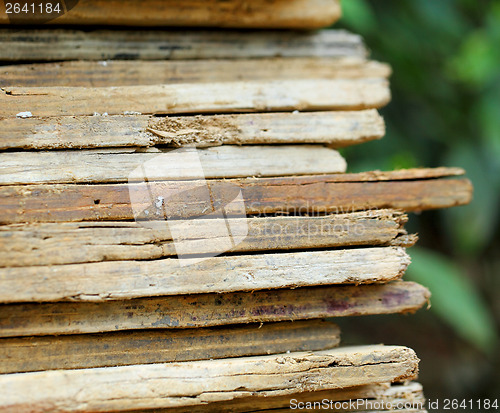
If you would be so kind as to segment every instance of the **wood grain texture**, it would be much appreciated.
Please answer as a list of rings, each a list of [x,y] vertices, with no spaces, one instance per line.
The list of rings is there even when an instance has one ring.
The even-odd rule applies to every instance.
[[[0,340],[0,374],[50,370],[105,367],[128,365],[215,359],[303,351],[331,349],[340,343],[340,330],[334,323],[316,320],[246,325],[221,328],[210,328],[175,330],[152,330],[69,336],[51,336],[4,339]]]
[[[147,226],[134,222],[100,222],[69,223],[17,224],[0,226],[0,267],[15,267],[66,264],[104,261],[156,259],[176,255],[176,249],[168,226],[165,221],[149,222]],[[284,250],[355,246],[400,245],[400,239],[407,236],[403,226],[408,217],[394,210],[373,211],[317,217],[295,216],[267,217],[248,219],[232,218],[230,222],[239,221],[234,227],[248,226],[248,235],[241,241],[228,251],[236,252]],[[191,237],[189,250],[196,254],[208,254],[217,252],[214,246],[218,245],[220,235],[213,233]],[[187,231],[186,243],[193,231]],[[221,228],[217,218],[215,228]],[[199,225],[199,221],[192,224]]]
[[[356,174],[318,175],[313,176],[272,178],[249,178],[206,181],[211,193],[211,200],[199,199],[196,194],[169,200],[169,217],[193,217],[217,211],[213,206],[225,205],[225,212],[229,217],[235,213],[230,203],[235,197],[234,189],[239,188],[245,201],[246,213],[250,215],[283,213],[287,214],[324,213],[340,213],[383,208],[401,209],[411,211],[450,207],[469,203],[472,196],[472,184],[466,179],[440,179],[436,177],[464,173],[459,169],[436,168],[387,172],[372,172]],[[150,211],[148,216],[136,215],[138,219],[164,219],[164,212],[156,207],[156,200],[167,199],[172,192],[182,190],[182,181],[166,181],[162,182],[151,182],[147,185],[138,184],[96,184],[92,185],[54,184],[0,186],[0,224],[35,222],[92,221],[101,220],[134,220],[134,213],[130,200],[130,191],[134,192],[134,210],[139,211]],[[192,188],[192,182],[185,189]]]
[[[157,145],[179,146],[192,145],[203,147],[223,145],[318,143],[327,144],[333,147],[342,147],[365,142],[383,137],[385,133],[385,123],[375,109],[357,111],[302,112],[298,113],[267,113],[218,115],[174,116],[159,118],[146,115],[112,116],[99,116],[31,118],[24,119],[12,118],[0,119],[0,149],[61,149],[119,147],[147,147]]]
[[[326,30],[315,32],[283,31],[187,31],[107,30],[86,31],[64,30],[32,30],[0,29],[0,61],[26,61],[30,62],[80,60],[174,60],[197,59],[225,59],[283,57],[340,57],[349,56],[364,57],[367,53],[361,37],[342,30]]]
[[[116,115],[134,112],[149,114],[259,112],[306,110],[352,110],[378,108],[387,104],[391,98],[387,80],[382,78],[364,78],[362,79],[314,79],[224,82],[214,83],[195,83],[91,88],[81,87],[35,87],[29,88],[7,87],[0,88],[0,117],[15,117],[19,113],[29,111],[35,116],[68,116],[91,115],[97,112]]]
[[[360,412],[373,411],[373,406],[381,406],[381,402],[387,405],[391,402],[394,407],[399,403],[407,403],[410,409],[412,404],[415,409],[407,410],[398,409],[390,411],[405,412],[417,412],[426,413],[422,409],[426,402],[423,392],[422,385],[416,382],[411,382],[407,384],[398,384],[382,383],[337,389],[289,394],[285,396],[270,396],[265,398],[253,397],[247,397],[221,402],[210,403],[203,405],[155,410],[155,413],[202,413],[207,412],[230,413],[254,413],[266,411],[290,412],[291,407],[298,411],[315,412],[312,408],[308,410],[306,403],[319,403],[323,400],[333,401],[333,405],[329,404],[335,412],[355,411]],[[342,402],[348,402],[343,406],[348,408],[350,399],[356,401],[349,410],[342,409]],[[132,411],[129,413],[139,413],[139,411]],[[334,407],[337,401],[338,408]],[[389,411],[384,409],[379,411]],[[142,413],[147,413],[143,409]]]
[[[315,391],[386,382],[398,381],[415,378],[418,372],[418,359],[413,350],[404,347],[379,345],[349,347],[313,352],[298,352],[287,354],[204,361],[197,361],[61,371],[52,371],[5,375],[0,375],[0,386],[4,391],[4,396],[0,400],[0,409],[10,412],[43,412],[66,411],[96,412],[198,405],[209,402],[226,401],[253,395],[260,397],[285,395],[299,391]]]
[[[284,321],[377,314],[407,313],[416,311],[428,302],[430,294],[426,288],[411,282],[396,281],[388,284],[363,285],[359,286],[333,286],[231,293],[223,294],[205,294],[149,298],[120,301],[109,301],[97,303],[79,302],[10,304],[0,306],[0,337],[94,333],[112,331],[146,329],[211,327],[232,324],[263,322]]]
[[[200,178],[202,174],[206,178],[226,178],[260,176],[280,176],[322,174],[345,172],[347,165],[343,157],[335,150],[319,145],[270,145],[264,146],[256,145],[246,146],[225,145],[201,149],[187,148],[174,152],[167,149],[150,148],[145,151],[134,148],[95,149],[75,151],[0,152],[0,185],[43,183],[93,183],[128,182],[133,171],[141,167],[147,168],[147,180],[183,180]],[[195,157],[185,158],[191,154]]]
[[[22,64],[5,66],[0,66],[0,87],[14,86],[21,87],[61,87],[68,86],[98,87],[191,83],[198,83],[260,80],[358,78],[376,77],[387,78],[391,72],[390,67],[386,64],[355,57],[326,58],[322,57],[311,57],[285,58],[272,58],[201,60],[194,62],[189,60],[155,61],[75,61],[52,63]]]
[[[375,247],[367,248],[327,251],[276,253],[261,255],[216,256],[202,260],[195,258],[185,258],[182,262],[175,258],[141,261],[120,261],[62,265],[0,268],[0,303],[62,301],[103,301],[167,295],[194,294],[217,292],[252,291],[266,289],[335,284],[349,284],[382,283],[401,278],[411,260],[402,247]]]
[[[135,0],[79,0],[75,6],[59,17],[45,22],[50,25],[151,26],[165,27],[172,26],[217,27],[246,28],[314,29],[329,26],[339,19],[341,13],[340,0],[253,0],[249,2],[242,0],[219,1],[215,0],[185,0],[181,2],[174,0],[143,0],[139,3]],[[8,14],[0,13],[0,24],[5,25],[11,23],[24,24],[37,22],[37,16],[9,18]]]

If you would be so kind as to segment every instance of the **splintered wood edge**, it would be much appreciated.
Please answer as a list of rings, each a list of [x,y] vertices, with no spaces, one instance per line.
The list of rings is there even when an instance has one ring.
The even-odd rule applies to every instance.
[[[416,168],[402,169],[390,171],[382,171],[378,170],[358,173],[348,173],[338,174],[321,177],[303,177],[297,178],[303,180],[300,184],[306,184],[313,183],[315,179],[327,182],[367,182],[400,181],[406,181],[430,179],[449,177],[460,176],[465,175],[465,169],[458,167],[437,167],[435,168]],[[281,178],[269,178],[274,180],[278,180]]]
[[[32,411],[34,405],[41,411],[83,411],[90,412],[139,408],[179,407],[240,398],[255,395],[261,397],[286,395],[298,392],[324,390],[393,381],[412,380],[418,375],[418,359],[414,351],[406,347],[377,345],[349,347],[313,352],[302,352],[228,359],[114,367],[94,369],[37,372],[11,375],[0,375],[0,387],[5,391],[0,403],[0,407],[14,409],[18,412]]]
[[[204,294],[136,299],[132,300],[95,303],[86,302],[9,304],[0,306],[0,337],[16,337],[37,335],[98,333],[110,331],[145,329],[211,327],[231,324],[300,320],[320,318],[354,316],[376,314],[413,313],[429,302],[430,293],[425,287],[412,282],[396,281],[388,284],[374,285],[311,287],[304,288],[220,294]]]
[[[151,330],[116,332],[104,334],[35,337],[2,339],[0,349],[0,374],[64,369],[108,367],[127,365],[160,363],[261,355],[300,351],[321,350],[336,347],[340,341],[340,329],[334,323],[318,320],[243,325],[214,328],[202,328],[178,330]],[[144,352],[144,345],[148,350]]]

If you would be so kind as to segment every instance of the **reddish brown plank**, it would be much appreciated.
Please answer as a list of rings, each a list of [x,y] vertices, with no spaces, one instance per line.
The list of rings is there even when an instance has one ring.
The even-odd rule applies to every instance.
[[[468,179],[426,179],[446,175],[446,170],[427,170],[364,173],[274,178],[250,178],[207,181],[211,192],[212,200],[199,199],[194,193],[187,193],[182,197],[168,200],[169,215],[186,217],[202,215],[214,211],[212,203],[224,205],[233,200],[240,188],[245,202],[246,214],[303,213],[334,213],[383,208],[393,208],[411,211],[450,207],[469,203],[472,196],[472,185]],[[0,223],[49,222],[135,219],[129,197],[129,189],[135,190],[135,210],[148,211],[148,219],[163,219],[163,209],[154,207],[157,199],[167,199],[172,190],[178,191],[183,188],[183,182],[152,182],[148,185],[134,184],[99,184],[93,185],[59,184],[5,186],[0,188]],[[225,210],[230,216],[232,212],[229,205]],[[454,175],[459,171],[452,169],[449,173]]]

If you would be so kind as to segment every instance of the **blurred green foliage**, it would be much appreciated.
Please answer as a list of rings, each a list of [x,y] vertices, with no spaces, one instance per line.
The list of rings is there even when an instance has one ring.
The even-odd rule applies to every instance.
[[[394,71],[391,81],[393,99],[389,106],[381,111],[386,121],[387,135],[381,140],[344,150],[351,171],[415,167],[458,166],[465,168],[474,186],[474,200],[470,205],[412,217],[414,230],[421,233],[420,245],[430,247],[408,250],[415,260],[408,270],[408,276],[431,288],[433,310],[461,336],[483,351],[491,351],[498,344],[497,335],[498,314],[494,314],[492,302],[499,300],[493,279],[498,275],[498,240],[500,188],[500,0],[342,0],[344,16],[340,25],[351,31],[361,34],[372,51],[372,58],[389,63]]]
[[[487,353],[491,353],[496,350],[495,324],[492,316],[481,298],[472,282],[464,273],[460,267],[451,260],[441,254],[422,248],[414,247],[411,252],[412,262],[411,279],[428,287],[432,292],[432,307],[439,316],[453,327],[455,331]]]

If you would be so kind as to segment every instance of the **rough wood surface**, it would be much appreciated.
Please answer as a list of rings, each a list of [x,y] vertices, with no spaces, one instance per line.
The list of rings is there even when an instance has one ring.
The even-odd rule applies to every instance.
[[[303,112],[225,115],[173,117],[152,118],[148,125],[147,130],[163,143],[176,146],[191,145],[199,147],[226,144],[234,144],[307,143],[324,143],[334,147],[343,147],[383,137],[385,133],[385,123],[375,109],[355,111]]]
[[[51,63],[24,64],[5,66],[0,66],[0,86],[34,87],[65,86],[99,87],[212,82],[222,82],[244,80],[311,79],[387,77],[391,74],[390,67],[386,64],[355,57],[333,58],[313,57],[299,58],[224,59],[216,60],[200,60],[195,62],[187,60],[167,61],[75,61]]]
[[[50,370],[105,367],[213,359],[283,353],[287,352],[331,349],[340,343],[340,329],[333,323],[316,320],[304,321],[258,324],[225,328],[207,328],[176,330],[148,330],[102,334],[16,338],[5,338],[0,341],[0,374]]]
[[[0,88],[0,117],[15,117],[20,113],[29,111],[35,116],[67,116],[92,115],[97,112],[116,115],[134,112],[147,114],[261,112],[299,110],[353,110],[383,107],[390,101],[390,93],[387,80],[383,78],[364,78],[362,79],[314,79],[224,82],[214,83],[194,83],[90,88],[82,87],[34,87],[30,88],[8,87]]]
[[[198,147],[215,146],[226,144],[234,145],[245,144],[323,143],[333,147],[342,147],[361,143],[384,136],[385,128],[383,119],[374,109],[358,111],[301,112],[297,113],[270,113],[219,115],[173,116],[159,118],[146,115],[110,116],[29,118],[25,119],[13,118],[0,119],[0,149],[60,149],[83,148],[168,145],[173,146],[194,145]]]
[[[226,205],[225,211],[228,216],[234,214],[230,203],[235,197],[234,188],[240,188],[248,215],[282,213],[293,214],[316,213],[341,213],[382,208],[392,208],[410,211],[449,207],[469,203],[472,196],[472,185],[468,179],[440,179],[436,177],[463,174],[461,169],[436,168],[385,172],[371,172],[355,174],[345,174],[274,178],[248,178],[205,181],[211,192],[211,202],[194,196],[169,200],[170,216],[192,217],[215,212],[213,202],[217,205]],[[136,195],[134,206],[136,211],[149,211],[148,219],[164,219],[164,212],[156,207],[156,201],[182,188],[182,182],[165,181],[161,182],[151,182],[147,185],[137,184],[100,184],[88,185],[66,184],[14,185],[0,186],[0,223],[49,222],[110,220],[133,220],[134,215],[130,200],[130,190]],[[192,183],[185,188],[192,189]]]
[[[428,302],[430,294],[426,288],[411,282],[396,281],[387,284],[315,287],[220,294],[205,294],[148,298],[120,301],[109,301],[97,303],[85,302],[77,302],[12,304],[0,306],[0,337],[94,333],[110,331],[164,328],[183,328],[206,327],[243,323],[281,321],[376,314],[385,314],[414,312]]]
[[[155,167],[147,167],[147,180],[199,179],[201,173],[207,178],[226,178],[260,176],[282,176],[319,174],[345,172],[347,165],[343,157],[335,150],[319,145],[272,145],[262,146],[256,145],[246,146],[224,145],[215,147],[201,149],[187,148],[180,151],[194,154],[196,163],[189,162],[178,152],[171,153],[168,149],[150,148],[146,150],[133,148],[74,150],[62,151],[0,152],[0,185],[43,183],[91,183],[128,182],[132,172],[145,164],[155,162]],[[196,168],[201,165],[202,169]]]
[[[339,19],[341,13],[340,0],[253,0],[249,2],[242,0],[219,1],[215,0],[184,0],[180,2],[176,0],[143,0],[139,2],[135,0],[79,0],[75,5],[60,16],[44,23],[52,25],[93,25],[108,26],[112,25],[123,26],[156,26],[164,28],[170,26],[218,27],[245,28],[265,28],[312,29],[329,26]],[[5,10],[0,6],[0,24],[18,23],[36,23],[43,17],[38,14],[27,17],[6,15]]]
[[[425,400],[421,383],[411,382],[407,384],[398,384],[382,383],[338,389],[296,393],[283,396],[270,396],[265,398],[251,397],[246,397],[229,401],[210,403],[203,405],[155,410],[155,413],[202,413],[207,412],[230,413],[254,413],[266,411],[290,412],[291,407],[298,411],[314,412],[313,404],[309,410],[306,403],[321,403],[324,399],[333,402],[333,407],[329,401],[328,406],[333,408],[329,411],[341,412],[348,411],[362,412],[371,407],[380,406],[382,401],[385,405],[392,403],[394,410],[389,411],[406,412],[409,410],[395,409],[399,402],[410,407],[410,403],[419,411],[412,408],[412,412],[424,412]],[[348,405],[352,399],[355,404]],[[343,405],[346,409],[342,408],[342,402],[348,402]],[[137,410],[129,413],[139,413]],[[147,413],[143,409],[141,413]]]
[[[367,53],[361,37],[342,30],[324,30],[316,32],[280,31],[183,31],[103,30],[85,32],[72,30],[36,30],[0,29],[0,61],[26,61],[31,62],[77,60],[166,60],[201,59],[225,59],[279,57],[336,57],[351,56],[364,57]]]
[[[418,359],[413,350],[404,347],[378,345],[347,347],[330,350],[216,360],[128,366],[76,370],[37,372],[7,375],[0,375],[0,387],[5,395],[0,399],[0,409],[9,412],[43,412],[66,411],[96,412],[198,405],[209,402],[231,400],[253,395],[260,397],[285,395],[299,391],[311,391],[342,388],[352,386],[414,379],[418,372]]]
[[[196,258],[184,259],[182,267],[176,258],[140,261],[120,261],[65,265],[0,268],[0,303],[59,301],[103,301],[169,295],[226,292],[319,285],[380,283],[398,279],[403,275],[411,260],[404,249],[397,247],[375,247],[343,250],[224,256],[211,257],[200,261]]]
[[[26,224],[17,224],[0,226],[0,267],[34,266],[122,260],[147,260],[176,255],[176,250],[166,221],[148,222],[147,226],[134,222],[101,222]],[[253,218],[249,219],[231,218],[239,221],[234,227],[248,226],[248,234],[242,241],[228,251],[239,252],[343,247],[362,245],[369,246],[401,244],[400,239],[407,236],[403,226],[407,220],[407,216],[395,211],[382,210],[316,217],[304,216],[288,216]],[[196,254],[208,254],[216,252],[214,245],[218,245],[217,234],[203,234],[207,237],[193,236],[190,242],[189,250]],[[192,232],[187,231],[186,240]],[[214,227],[220,228],[218,221]],[[192,224],[199,225],[199,221]]]

